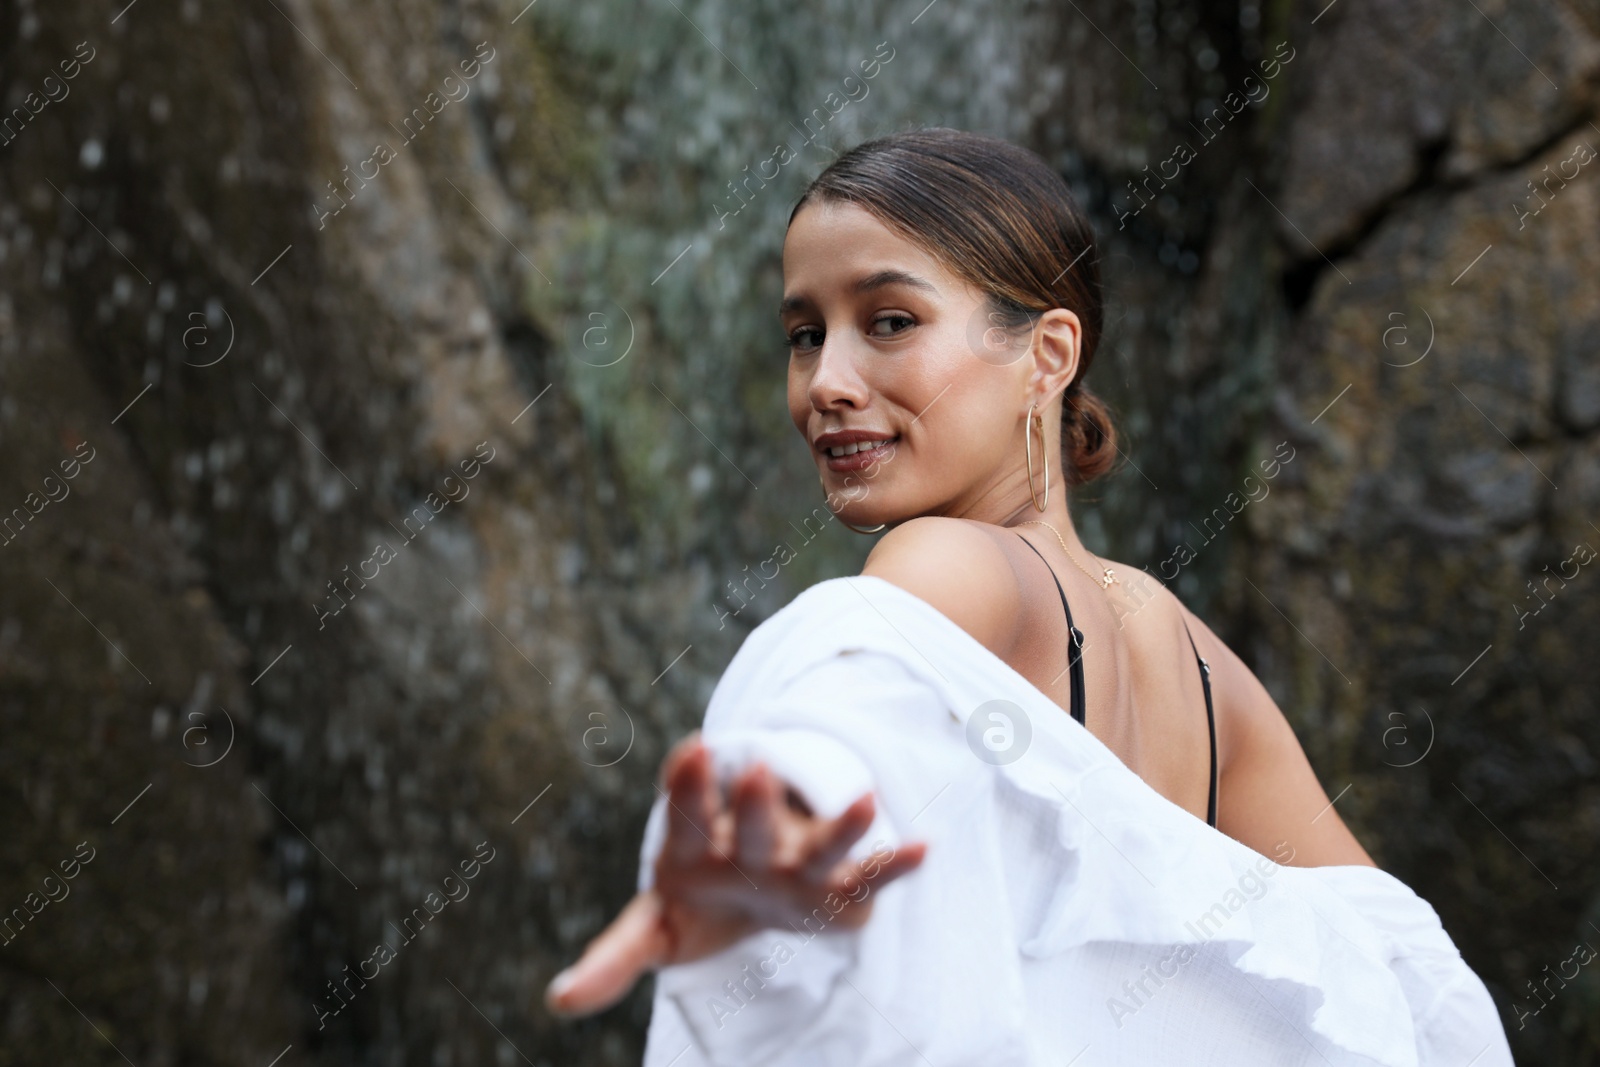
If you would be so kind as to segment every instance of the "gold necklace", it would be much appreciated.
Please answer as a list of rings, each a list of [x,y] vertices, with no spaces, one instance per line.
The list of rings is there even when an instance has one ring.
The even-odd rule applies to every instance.
[[[1029,524],[1044,525],[1051,530],[1056,537],[1064,552],[1075,565],[1104,589],[1108,589],[1112,584],[1120,584],[1112,569],[1104,566],[1102,576],[1097,576],[1085,568],[1068,549],[1060,534],[1053,525],[1037,520],[1029,520],[1016,525],[1025,525]]]

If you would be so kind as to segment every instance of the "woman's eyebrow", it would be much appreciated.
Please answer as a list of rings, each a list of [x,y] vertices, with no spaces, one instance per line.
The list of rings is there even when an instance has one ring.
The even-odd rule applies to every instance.
[[[937,287],[929,281],[899,269],[884,269],[865,276],[855,282],[850,288],[853,293],[859,294],[894,285],[901,285],[934,295],[938,293]],[[780,316],[787,312],[800,309],[810,304],[809,299],[803,296],[788,296],[781,301],[778,310]]]

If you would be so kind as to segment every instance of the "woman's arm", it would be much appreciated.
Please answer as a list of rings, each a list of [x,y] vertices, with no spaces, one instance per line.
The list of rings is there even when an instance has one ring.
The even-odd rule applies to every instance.
[[[1220,766],[1218,801],[1218,829],[1266,856],[1279,858],[1278,845],[1285,841],[1293,850],[1289,865],[1309,867],[1336,865],[1377,866],[1344,823],[1315,774],[1288,720],[1257,677],[1231,649],[1180,602],[1180,608],[1192,631],[1196,645],[1211,667],[1211,686],[1216,707]]]
[[[668,807],[666,829],[650,882],[587,947],[580,960],[556,977],[546,991],[546,1006],[562,1015],[585,1015],[610,1007],[647,971],[706,958],[732,945],[757,930],[802,921],[832,898],[852,897],[866,881],[882,886],[919,865],[925,848],[920,844],[903,846],[886,859],[877,853],[856,862],[846,857],[851,847],[874,822],[875,804],[868,793],[832,819],[818,817],[759,762],[744,770],[723,794],[713,777],[709,752],[695,734],[678,743],[662,763],[662,795]],[[855,908],[839,909],[838,928],[856,929],[870,917],[872,904],[862,898]]]

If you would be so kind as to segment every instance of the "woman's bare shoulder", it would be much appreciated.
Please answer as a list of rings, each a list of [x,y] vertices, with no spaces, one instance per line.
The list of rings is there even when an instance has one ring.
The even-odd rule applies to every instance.
[[[991,523],[936,516],[920,516],[901,523],[882,536],[866,560],[861,573],[885,579],[930,604],[991,651],[1003,658],[1016,639],[1021,611],[1021,588],[1011,561],[998,542],[1003,530]]]

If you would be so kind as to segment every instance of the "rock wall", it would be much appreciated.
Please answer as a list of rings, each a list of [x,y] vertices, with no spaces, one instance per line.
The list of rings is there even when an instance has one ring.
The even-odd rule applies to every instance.
[[[1252,663],[1295,723],[1331,795],[1373,854],[1431,901],[1500,1002],[1520,1059],[1596,1063],[1600,983],[1588,967],[1540,1006],[1530,990],[1600,924],[1595,872],[1597,726],[1586,648],[1600,629],[1578,544],[1600,545],[1595,176],[1574,146],[1596,146],[1600,11],[1572,4],[1271,3],[869,4],[496,5],[470,0],[243,5],[137,0],[131,7],[0,3],[0,677],[1,907],[23,909],[0,937],[0,1063],[636,1063],[648,990],[601,1018],[563,1026],[536,1006],[543,984],[627,897],[658,757],[697,717],[742,635],[812,581],[856,569],[871,541],[833,526],[786,415],[774,300],[784,218],[805,182],[842,148],[913,122],[988,130],[1029,144],[1061,168],[1097,220],[1112,306],[1095,382],[1117,407],[1129,464],[1076,504],[1090,542],[1167,580]],[[1283,442],[1295,456],[1247,507],[1227,495]],[[773,579],[765,565],[780,540],[797,552]]]

